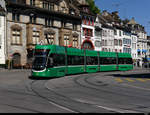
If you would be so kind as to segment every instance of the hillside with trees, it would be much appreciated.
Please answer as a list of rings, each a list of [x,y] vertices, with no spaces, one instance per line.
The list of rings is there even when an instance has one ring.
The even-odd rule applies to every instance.
[[[90,7],[90,10],[95,14],[100,14],[100,9],[95,5],[95,1],[93,0],[86,0]]]

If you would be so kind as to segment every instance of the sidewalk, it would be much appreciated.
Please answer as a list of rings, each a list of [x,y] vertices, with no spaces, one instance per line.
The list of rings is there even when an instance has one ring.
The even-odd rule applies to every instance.
[[[150,70],[150,68],[146,68],[142,67],[144,68],[140,67],[134,67],[133,71],[134,70],[143,70],[141,69],[146,70]]]
[[[0,72],[10,72],[23,71],[31,71],[31,69],[8,69],[0,68]],[[134,70],[150,70],[150,68],[146,68],[138,67],[134,67],[133,71]]]
[[[31,69],[10,69],[0,68],[0,72],[11,72],[24,71],[31,71]]]

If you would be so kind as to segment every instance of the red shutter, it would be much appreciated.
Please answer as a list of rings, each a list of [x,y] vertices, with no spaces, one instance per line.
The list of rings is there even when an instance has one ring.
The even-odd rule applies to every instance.
[[[88,25],[90,25],[90,21],[89,19]]]
[[[90,29],[88,29],[88,36],[90,36]]]
[[[84,23],[86,26],[86,19],[84,19]]]
[[[92,26],[94,26],[94,20],[92,20]]]
[[[87,33],[86,29],[83,30],[85,30],[85,37]]]

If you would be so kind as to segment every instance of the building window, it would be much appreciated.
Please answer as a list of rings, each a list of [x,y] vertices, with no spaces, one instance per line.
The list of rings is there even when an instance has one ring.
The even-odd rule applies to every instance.
[[[89,13],[89,9],[87,7],[83,7],[83,11]]]
[[[35,6],[35,0],[30,0],[30,5]]]
[[[54,40],[55,36],[54,38],[55,34],[51,33],[53,34],[48,33],[50,34],[46,34],[45,37],[45,43],[48,44],[54,44]]]
[[[38,31],[33,31],[33,37],[32,35],[33,43],[34,44],[39,44],[40,40],[40,32]]]
[[[95,45],[96,47],[100,47],[100,41],[95,41]]]
[[[83,36],[91,36],[92,38],[93,34],[93,31],[94,30],[90,29],[83,28]]]
[[[104,40],[104,46],[107,46],[107,40]]]
[[[66,22],[62,21],[61,22],[61,27],[64,27],[62,28],[66,27]]]
[[[77,48],[78,46],[78,37],[73,37],[73,47]]]
[[[36,17],[34,16],[30,16],[30,23],[36,23]]]
[[[114,30],[114,35],[117,35],[117,30]]]
[[[54,4],[52,3],[48,3],[50,2],[43,1],[43,8],[49,10],[54,10]]]
[[[69,44],[69,35],[64,35],[64,46],[68,46]]]
[[[54,4],[52,3],[50,3],[50,10],[54,10]]]
[[[95,36],[99,36],[100,38],[101,34],[101,31],[99,31],[95,30]]]
[[[0,48],[1,50],[2,40],[2,35],[0,35]]]
[[[119,32],[119,36],[122,36],[122,32],[120,30]]]
[[[114,39],[114,45],[117,46],[118,44],[118,40],[116,39]]]
[[[12,13],[12,20],[15,21],[20,21],[20,15],[15,13]]]
[[[104,46],[104,40],[102,40],[102,46]]]
[[[20,45],[21,43],[21,30],[15,29],[13,29],[12,32],[12,42],[10,42],[14,45]]]
[[[122,40],[119,40],[119,45],[122,46]]]
[[[74,24],[73,22],[73,30],[75,30],[76,32],[77,28],[77,24]]]
[[[45,26],[53,26],[53,20],[48,18],[45,18]]]
[[[50,7],[49,2],[43,1],[43,7],[44,9],[48,9],[49,11]]]

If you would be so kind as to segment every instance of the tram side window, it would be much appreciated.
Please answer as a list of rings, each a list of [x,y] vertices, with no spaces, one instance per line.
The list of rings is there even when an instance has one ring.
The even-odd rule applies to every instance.
[[[65,55],[63,54],[51,54],[50,57],[51,58],[53,59],[53,66],[65,66]],[[50,63],[48,59],[48,65]]]
[[[132,58],[119,58],[119,64],[133,64]]]
[[[106,65],[116,64],[116,58],[114,57],[115,58],[111,57],[100,57],[100,64],[103,65],[105,64]]]
[[[86,64],[89,65],[98,65],[98,57],[91,56],[87,56],[86,59]]]
[[[84,65],[84,57],[82,56],[76,56],[68,55],[67,59],[68,57],[68,65]]]

